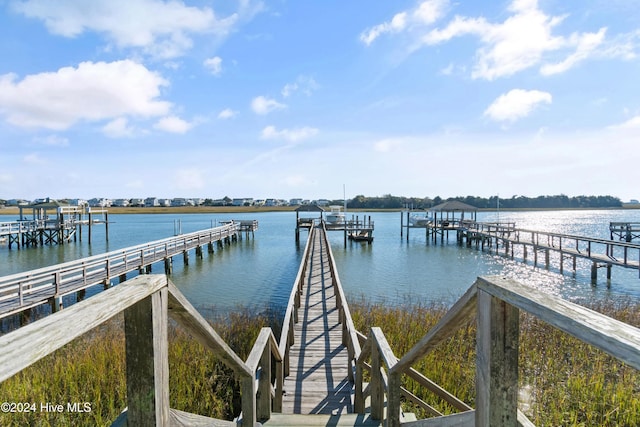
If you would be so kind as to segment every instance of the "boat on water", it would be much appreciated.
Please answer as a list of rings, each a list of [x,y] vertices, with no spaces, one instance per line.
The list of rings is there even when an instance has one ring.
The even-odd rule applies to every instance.
[[[345,214],[342,210],[342,206],[330,205],[330,211],[326,213],[325,218],[325,222],[330,225],[336,225],[345,223]]]
[[[425,227],[429,225],[432,221],[426,214],[422,214],[414,213],[409,215],[408,219],[409,223],[410,226],[417,227]]]

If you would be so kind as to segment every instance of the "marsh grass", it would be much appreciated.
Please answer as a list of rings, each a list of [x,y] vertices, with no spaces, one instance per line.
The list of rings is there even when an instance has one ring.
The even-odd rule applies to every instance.
[[[603,352],[552,327],[540,319],[522,313],[520,324],[520,359],[519,364],[520,392],[519,407],[536,426],[640,426],[640,373]],[[350,304],[357,330],[365,332],[371,326],[381,326],[397,358],[403,356],[446,312],[446,307],[435,304],[418,304],[407,307],[389,307],[382,304],[373,305],[361,302]],[[413,367],[471,406],[475,406],[475,326],[472,321]],[[587,304],[592,309],[637,327],[640,327],[640,303],[601,303]],[[450,406],[405,377],[402,385],[444,414],[457,412]],[[405,401],[404,409],[421,417],[429,416],[420,409]]]
[[[637,371],[547,325],[541,320],[523,315],[521,321],[520,366],[521,409],[538,426],[640,426],[640,376]],[[0,426],[92,426],[109,425],[126,406],[126,389],[123,323],[121,315],[0,384],[0,402],[35,402],[37,411],[29,413],[0,413]],[[170,325],[170,399],[172,408],[217,418],[232,419],[240,410],[239,386],[233,373],[179,327]],[[448,310],[444,305],[420,303],[395,307],[361,301],[351,301],[351,310],[358,329],[364,333],[372,326],[381,326],[396,356],[403,356]],[[473,407],[475,398],[475,327],[472,322],[413,367]],[[279,325],[280,320],[273,310],[257,313],[242,308],[212,320],[213,326],[241,358],[246,359],[261,327]],[[624,304],[600,303],[591,308],[635,326],[640,326],[640,304]],[[403,385],[443,413],[451,413],[456,411],[405,377]],[[69,402],[89,402],[92,410],[86,413],[40,411],[40,403],[65,404]],[[405,401],[405,410],[416,412],[420,417],[428,416]]]

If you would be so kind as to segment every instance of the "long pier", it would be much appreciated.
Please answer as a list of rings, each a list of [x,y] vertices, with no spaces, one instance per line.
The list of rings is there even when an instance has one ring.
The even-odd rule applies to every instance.
[[[213,253],[213,244],[217,242],[219,246],[236,239],[241,232],[252,232],[258,228],[257,221],[233,221],[218,227],[181,235],[73,261],[31,271],[0,277],[0,319],[20,313],[27,313],[30,309],[45,304],[50,304],[54,312],[62,307],[62,297],[74,293],[83,293],[87,288],[101,284],[107,289],[113,277],[122,282],[127,279],[126,274],[132,272],[151,273],[152,265],[163,261],[165,274],[170,274],[172,270],[172,257],[182,254],[185,265],[189,263],[189,251],[195,249],[196,256],[201,258],[203,254],[203,247],[207,247],[208,253]]]
[[[581,258],[591,262],[591,281],[597,280],[598,267],[607,267],[607,279],[611,279],[611,272],[612,266],[618,266],[638,270],[640,275],[640,244],[636,244],[627,242],[556,233],[546,232],[516,228],[514,224],[507,225],[492,223],[466,222],[459,232],[458,239],[466,239],[468,246],[475,245],[483,248],[491,245],[495,242],[497,251],[498,244],[503,246],[505,254],[514,257],[514,248],[518,245],[522,247],[522,258],[527,261],[529,251],[533,253],[534,266],[538,264],[539,253],[543,256],[546,267],[550,266],[550,253],[555,251],[559,256],[559,272],[564,273],[565,261],[569,261],[574,272],[577,267],[577,259]]]
[[[479,277],[432,329],[401,357],[397,357],[387,341],[382,327],[373,326],[364,335],[355,329],[322,223],[310,230],[303,256],[290,296],[279,342],[269,328],[263,328],[246,360],[242,360],[224,341],[165,275],[143,274],[0,337],[0,383],[120,313],[125,313],[126,406],[112,425],[201,426],[205,425],[255,427],[259,421],[263,426],[380,426],[399,427],[504,426],[535,426],[518,408],[518,351],[520,312],[528,313],[635,368],[640,370],[640,329],[512,280],[496,276]],[[241,414],[234,420],[219,420],[170,408],[169,388],[168,331],[169,318],[195,338],[222,363],[231,369],[241,388]],[[476,321],[475,408],[461,401],[412,367],[433,349]],[[406,380],[450,404],[454,413],[444,415],[409,390]],[[402,409],[402,398],[422,408],[429,417],[419,420]],[[217,231],[232,232],[231,223],[228,229]],[[64,414],[67,420],[75,414]]]
[[[301,303],[296,307],[292,307],[298,320],[293,326],[293,344],[288,348],[289,374],[284,380],[283,413],[308,414],[339,414],[353,412],[352,399],[353,389],[349,380],[349,373],[354,353],[360,351],[357,341],[350,343],[358,349],[349,351],[342,334],[341,319],[345,314],[344,307],[340,308],[340,302],[344,297],[336,284],[339,280],[332,267],[332,258],[324,230],[313,229],[310,236],[306,262],[307,266],[295,296]],[[346,329],[354,330],[348,314]]]

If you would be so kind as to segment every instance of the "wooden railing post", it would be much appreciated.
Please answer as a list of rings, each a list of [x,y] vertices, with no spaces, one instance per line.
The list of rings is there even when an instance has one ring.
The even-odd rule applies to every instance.
[[[242,412],[242,427],[254,427],[257,419],[256,414],[256,404],[255,381],[253,376],[244,376],[241,380]]]
[[[273,403],[273,408],[274,412],[282,412],[283,397],[284,387],[284,360],[275,360],[276,365],[275,372],[276,377],[275,382],[275,395]]]
[[[256,416],[258,420],[268,420],[271,416],[272,397],[271,392],[271,348],[269,342],[264,347],[260,360],[260,366],[258,374],[258,382]]]
[[[354,403],[354,411],[359,414],[364,414],[365,410],[364,393],[363,387],[364,375],[364,369],[363,364],[358,361],[356,365]]]
[[[168,301],[167,288],[165,287],[124,310],[126,346],[127,398],[128,408],[127,417],[128,425],[143,426],[169,426],[169,385],[168,381],[169,369],[168,363],[167,320],[167,305]]]
[[[477,330],[476,396],[475,426],[480,427],[496,427],[517,426],[518,369],[519,309],[497,298],[482,290],[478,290]]]
[[[374,420],[382,420],[384,417],[384,387],[381,369],[381,356],[376,341],[373,337],[373,334],[370,334],[369,339],[371,347],[371,380],[370,384],[371,392],[371,418]]]

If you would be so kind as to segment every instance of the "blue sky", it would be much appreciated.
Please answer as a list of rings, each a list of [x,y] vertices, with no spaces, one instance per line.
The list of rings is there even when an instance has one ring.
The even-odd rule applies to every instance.
[[[484,2],[428,1],[309,1],[13,0],[0,1],[0,198],[73,197],[167,197],[342,198],[344,185],[348,196],[390,194],[422,197],[544,195],[613,195],[625,200],[640,197],[637,168],[640,164],[640,10],[634,0],[521,0]]]

